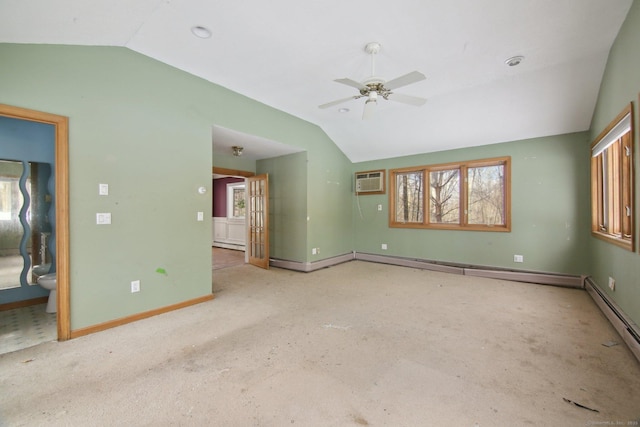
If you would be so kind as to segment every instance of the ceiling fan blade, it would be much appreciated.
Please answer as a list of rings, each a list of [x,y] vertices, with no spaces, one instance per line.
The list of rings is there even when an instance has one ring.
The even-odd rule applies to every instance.
[[[337,100],[325,104],[319,105],[319,107],[317,108],[323,109],[331,107],[348,101],[362,97],[362,95],[358,96],[352,96],[350,97]]]
[[[369,89],[364,84],[348,78],[344,78],[340,79],[337,79],[333,81],[340,83],[359,89]]]
[[[404,86],[426,79],[425,75],[417,71],[414,71],[407,74],[391,80],[385,83],[384,82],[384,87],[389,90],[392,90]]]
[[[367,100],[365,104],[365,105],[362,118],[363,120],[367,120],[371,118],[374,114],[376,110],[377,106],[377,101],[373,100]]]
[[[392,93],[387,96],[388,100],[394,101],[416,106],[421,106],[426,103],[426,99],[418,97],[396,93]]]

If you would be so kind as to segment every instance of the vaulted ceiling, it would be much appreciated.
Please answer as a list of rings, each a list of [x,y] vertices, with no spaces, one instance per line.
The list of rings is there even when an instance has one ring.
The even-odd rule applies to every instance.
[[[55,0],[0,0],[0,42],[123,46],[193,74],[320,126],[353,162],[473,146],[588,130],[608,54],[633,0],[270,0]],[[428,99],[422,107],[379,99],[373,119],[361,120],[366,98],[354,99],[324,110],[317,106],[334,100],[358,95],[358,89],[333,81],[342,77],[361,82],[372,75],[371,57],[363,49],[368,42],[380,42],[381,50],[375,57],[375,76],[388,81],[417,69],[427,79],[396,89],[396,93]],[[207,28],[212,36],[198,39],[191,31],[196,26]],[[508,66],[504,60],[517,55],[525,57],[518,66]]]

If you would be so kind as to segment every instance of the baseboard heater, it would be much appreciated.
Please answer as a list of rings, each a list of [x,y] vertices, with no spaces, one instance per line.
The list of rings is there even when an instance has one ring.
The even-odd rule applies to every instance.
[[[584,277],[577,276],[547,273],[509,270],[494,268],[490,268],[483,266],[464,265],[436,262],[427,260],[385,256],[376,254],[356,253],[355,259],[366,261],[396,265],[448,273],[515,281],[521,282],[559,286],[577,288],[583,288]]]
[[[311,263],[307,263],[276,259],[270,259],[271,266],[304,272],[310,272],[353,260],[359,260],[442,272],[448,273],[532,283],[579,288],[584,288],[584,277],[558,274],[507,270],[503,269],[494,269],[483,266],[460,265],[427,260],[396,257],[365,253],[353,252]]]
[[[615,302],[609,298],[607,294],[602,291],[592,279],[591,277],[587,277],[585,281],[585,288],[596,304],[614,327],[625,343],[640,363],[640,328],[632,320],[628,318]]]
[[[333,257],[310,263],[308,262],[299,262],[270,258],[270,266],[303,272],[312,272],[324,268],[350,261],[354,259],[353,253],[348,253],[334,257]]]

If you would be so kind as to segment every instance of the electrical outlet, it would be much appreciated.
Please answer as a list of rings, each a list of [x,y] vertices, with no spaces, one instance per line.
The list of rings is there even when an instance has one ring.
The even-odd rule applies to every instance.
[[[131,293],[141,292],[140,291],[140,280],[136,280],[131,282]]]
[[[615,279],[611,277],[609,277],[608,284],[609,288],[613,291],[615,290]]]
[[[377,210],[380,211],[382,211],[382,204],[378,204],[377,206]]]
[[[524,262],[524,258],[523,255],[514,255],[514,262],[518,263],[522,263]]]
[[[387,244],[386,243],[382,243],[384,244],[381,244],[381,249],[383,250],[387,250],[388,248]]]

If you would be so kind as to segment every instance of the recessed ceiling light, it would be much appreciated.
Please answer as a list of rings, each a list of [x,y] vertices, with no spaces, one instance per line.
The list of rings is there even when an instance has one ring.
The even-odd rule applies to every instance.
[[[203,26],[195,26],[191,28],[191,31],[196,37],[204,39],[211,37],[212,33],[209,29]]]
[[[518,55],[509,58],[505,60],[505,64],[511,67],[519,65],[524,59],[524,56]]]
[[[341,113],[346,113],[350,111],[350,109],[348,108],[341,108],[337,111]]]

